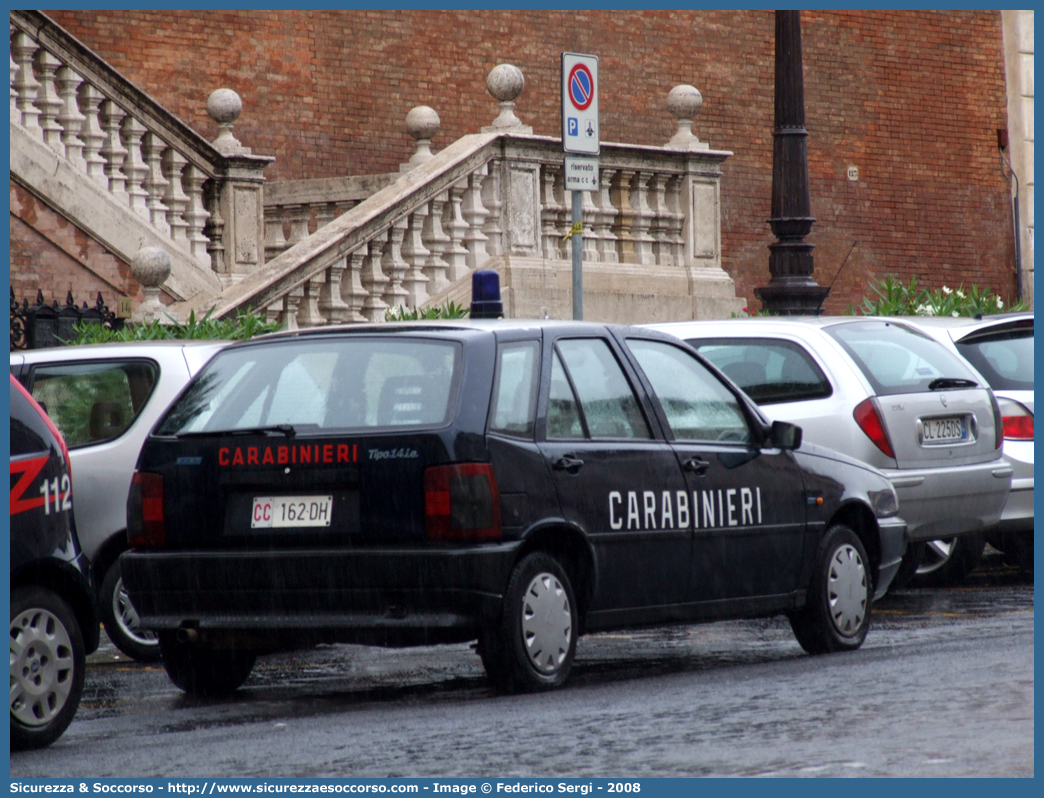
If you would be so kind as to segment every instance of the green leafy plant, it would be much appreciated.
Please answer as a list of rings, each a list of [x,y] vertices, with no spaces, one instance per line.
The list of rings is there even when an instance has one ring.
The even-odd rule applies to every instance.
[[[874,295],[865,297],[857,312],[864,316],[886,316],[901,315],[969,317],[1028,309],[1023,301],[1009,304],[987,287],[980,287],[973,284],[967,291],[962,285],[955,289],[946,286],[936,289],[920,288],[916,277],[912,277],[908,285],[890,274],[879,281],[872,280],[869,286]],[[853,316],[857,311],[853,306],[849,311]]]
[[[225,319],[213,319],[211,310],[198,320],[193,310],[185,323],[179,322],[168,316],[169,323],[164,324],[157,320],[147,324],[128,324],[119,330],[112,330],[97,324],[81,323],[74,327],[75,337],[65,343],[75,345],[99,343],[162,340],[244,340],[263,334],[274,332],[280,328],[278,323],[265,321],[260,312],[238,311],[234,317]]]
[[[426,320],[467,318],[470,314],[468,309],[452,301],[439,306],[410,309],[404,306],[397,306],[387,311],[385,315],[385,321],[392,322]]]

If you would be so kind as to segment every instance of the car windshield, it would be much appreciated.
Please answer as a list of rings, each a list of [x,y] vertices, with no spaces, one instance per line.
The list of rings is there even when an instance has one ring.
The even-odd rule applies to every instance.
[[[957,343],[958,350],[987,380],[992,388],[999,390],[1034,390],[1034,338],[1032,328],[989,333],[970,336]]]
[[[232,348],[217,355],[170,410],[155,431],[159,435],[208,434],[241,430],[267,429],[289,434],[311,428],[343,430],[411,426],[440,426],[447,421],[460,358],[460,347],[457,343],[409,338],[358,337],[331,339],[304,338]]]
[[[960,358],[929,337],[904,326],[889,322],[869,321],[833,325],[825,329],[848,353],[870,383],[877,395],[889,395],[924,392],[943,386],[949,389],[978,386],[979,382],[975,375]]]

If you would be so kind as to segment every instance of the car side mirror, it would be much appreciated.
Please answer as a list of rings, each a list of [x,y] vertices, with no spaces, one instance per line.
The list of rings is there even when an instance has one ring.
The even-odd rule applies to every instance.
[[[766,443],[767,442],[771,447],[786,450],[794,450],[800,447],[802,440],[802,428],[796,425],[790,423],[777,420],[772,423]]]

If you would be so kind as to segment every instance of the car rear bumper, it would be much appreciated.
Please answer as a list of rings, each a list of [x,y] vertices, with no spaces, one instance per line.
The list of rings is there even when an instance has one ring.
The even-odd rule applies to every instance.
[[[202,630],[266,630],[305,635],[325,630],[377,634],[413,640],[443,637],[468,639],[482,620],[497,614],[520,542],[450,549],[313,550],[180,552],[130,551],[120,558],[123,581],[145,628],[160,630],[187,628]]]
[[[1014,480],[1011,491],[1004,506],[1000,520],[997,525],[991,527],[989,531],[991,535],[998,533],[1032,533],[1034,525],[1034,496],[1033,481],[1032,477],[1027,480]]]
[[[899,568],[906,550],[907,542],[907,525],[902,518],[890,518],[878,519],[881,561],[879,566],[875,588],[874,600],[880,599],[886,592]]]
[[[994,525],[999,521],[1009,493],[1012,479],[1012,466],[1000,459],[978,464],[928,469],[882,469],[895,488],[899,499],[899,513],[908,525],[908,541],[915,542],[950,537],[978,531]]]

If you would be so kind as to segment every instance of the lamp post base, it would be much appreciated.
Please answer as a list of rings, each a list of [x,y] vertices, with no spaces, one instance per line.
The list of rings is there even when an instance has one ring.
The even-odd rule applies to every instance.
[[[831,290],[805,278],[800,280],[772,280],[768,285],[754,289],[754,294],[762,304],[762,311],[779,315],[821,315],[822,305]]]

